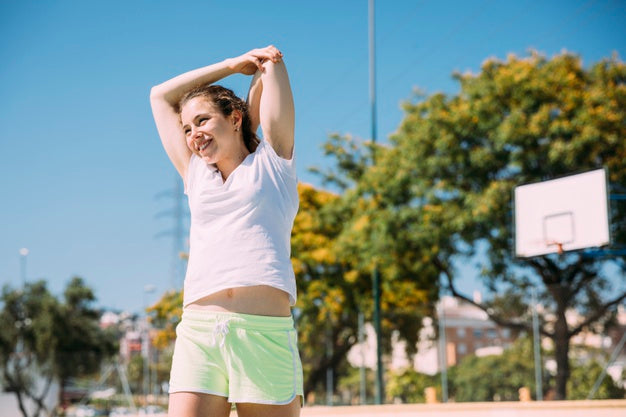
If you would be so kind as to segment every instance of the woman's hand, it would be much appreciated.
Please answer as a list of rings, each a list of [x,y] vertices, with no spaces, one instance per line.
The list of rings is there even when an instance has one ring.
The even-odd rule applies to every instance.
[[[283,55],[277,48],[271,45],[269,47],[254,49],[237,57],[228,59],[227,62],[227,66],[236,73],[241,73],[245,75],[253,75],[258,70],[264,72],[263,63],[268,60],[276,63],[282,60]]]

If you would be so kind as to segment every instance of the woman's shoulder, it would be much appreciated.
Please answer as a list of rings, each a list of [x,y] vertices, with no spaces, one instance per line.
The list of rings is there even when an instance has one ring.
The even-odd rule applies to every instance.
[[[255,152],[258,155],[254,157],[259,160],[273,171],[277,171],[290,177],[295,177],[295,154],[293,154],[291,159],[285,159],[278,155],[270,143],[265,139],[260,141]]]

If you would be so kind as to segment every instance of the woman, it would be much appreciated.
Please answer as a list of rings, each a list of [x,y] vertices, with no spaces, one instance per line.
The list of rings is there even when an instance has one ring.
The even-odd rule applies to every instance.
[[[280,51],[271,45],[210,66],[185,73],[151,89],[151,104],[158,131],[167,154],[183,179],[191,210],[190,254],[184,289],[183,317],[178,327],[170,381],[169,416],[228,416],[232,403],[236,404],[238,416],[299,416],[302,399],[302,371],[290,309],[296,301],[295,277],[290,262],[290,235],[298,205],[294,159],[294,105],[286,69]],[[229,90],[212,84],[233,73],[254,75],[246,104]],[[259,140],[254,133],[260,123],[264,140]]]

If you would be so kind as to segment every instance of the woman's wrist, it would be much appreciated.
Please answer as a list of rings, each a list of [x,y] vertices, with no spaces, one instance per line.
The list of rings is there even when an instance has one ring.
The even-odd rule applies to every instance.
[[[223,63],[226,68],[230,69],[234,74],[235,72],[235,68],[233,64],[234,64],[233,58],[231,57],[232,58],[227,58],[221,62]]]

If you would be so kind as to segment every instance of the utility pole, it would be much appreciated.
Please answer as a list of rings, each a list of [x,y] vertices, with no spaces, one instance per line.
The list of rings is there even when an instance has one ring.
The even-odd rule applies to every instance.
[[[384,390],[383,381],[382,351],[381,334],[381,320],[380,281],[378,267],[375,263],[372,273],[372,279],[374,302],[374,326],[376,334],[376,345],[377,367],[375,404],[383,404],[383,394]],[[376,88],[375,65],[375,7],[374,0],[369,0],[369,84],[371,107],[371,135],[373,145],[376,144],[377,135],[376,118],[377,120],[376,103]],[[375,145],[372,148],[372,164],[376,165],[376,156]]]
[[[537,309],[537,299],[536,290],[533,286],[532,291],[532,310],[533,332],[534,361],[535,373],[536,395],[536,401],[543,401],[542,374],[542,365],[540,347],[541,342],[539,328]]]
[[[147,296],[156,290],[156,286],[148,284],[144,286],[143,298],[144,320],[142,334],[142,345],[143,367],[143,392],[145,405],[148,406],[148,400],[151,389],[150,388],[150,368],[151,362],[150,358],[151,354],[150,343],[150,326],[146,312],[148,305]]]
[[[445,329],[446,328],[445,321],[445,313],[444,300],[443,296],[440,295],[438,316],[439,326],[439,342],[441,375],[442,395],[442,402],[447,404],[448,398],[448,386],[447,363],[447,345]]]
[[[181,259],[181,255],[185,250],[185,228],[184,221],[189,213],[185,210],[184,197],[181,180],[177,176],[174,189],[164,191],[156,195],[156,199],[167,198],[174,200],[174,208],[158,212],[156,217],[169,217],[174,219],[174,225],[173,229],[160,232],[154,236],[157,238],[167,236],[172,236],[172,245],[171,284],[172,288],[178,289],[182,288],[185,268],[183,259]]]
[[[361,308],[361,310],[358,315],[358,341],[360,348],[361,357],[360,374],[360,401],[361,405],[365,405],[367,403],[366,392],[366,381],[365,358],[365,350],[364,346],[365,340],[365,330],[364,315]]]

